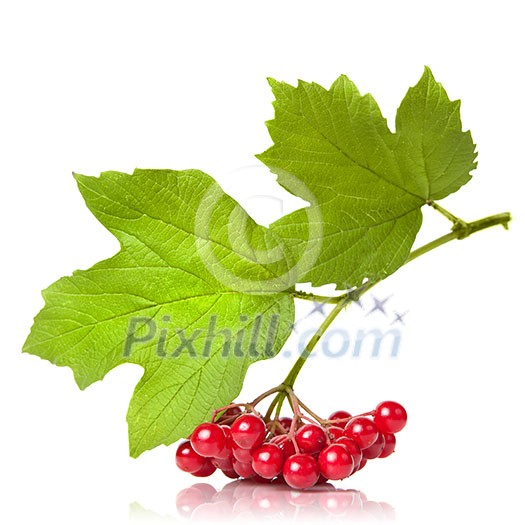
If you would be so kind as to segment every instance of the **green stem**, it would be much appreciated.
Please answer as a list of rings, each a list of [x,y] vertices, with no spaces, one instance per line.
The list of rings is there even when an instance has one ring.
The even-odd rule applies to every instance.
[[[263,419],[267,422],[269,421],[274,410],[277,406],[275,419],[279,417],[280,412],[285,396],[284,390],[285,386],[282,384],[277,387],[280,391],[274,398],[269,406],[265,415]]]
[[[376,285],[379,281],[367,283],[359,289],[351,291],[337,297],[323,297],[303,292],[294,292],[294,296],[304,299],[320,302],[335,303],[335,306],[325,319],[308,343],[283,382],[282,385],[292,388],[298,375],[317,343],[341,311],[353,301],[357,301],[364,293]],[[440,206],[429,202],[437,210],[451,220],[454,224],[451,232],[432,241],[411,252],[404,264],[453,240],[462,240],[477,232],[501,224],[506,230],[511,219],[511,214],[506,212],[490,216],[468,223],[458,218]],[[281,391],[270,405],[269,415],[278,402],[281,407],[284,397]]]
[[[436,239],[411,252],[405,263],[405,264],[428,252],[453,240],[462,240],[477,232],[494,226],[501,225],[508,230],[508,224],[511,219],[511,214],[507,212],[486,217],[482,219],[468,223],[456,223],[451,232]]]
[[[250,403],[249,402],[249,406],[254,407],[267,397],[282,390],[282,385],[273,388],[265,392],[259,396]]]
[[[278,396],[277,397],[279,398],[275,411],[275,417],[278,418],[279,418],[282,407],[283,404],[286,396],[285,396],[283,392],[280,392],[282,393]]]
[[[287,376],[282,384],[292,387],[300,371],[317,343],[333,321],[337,316],[352,300],[346,293],[338,298],[338,302],[319,327],[317,331],[309,341]]]

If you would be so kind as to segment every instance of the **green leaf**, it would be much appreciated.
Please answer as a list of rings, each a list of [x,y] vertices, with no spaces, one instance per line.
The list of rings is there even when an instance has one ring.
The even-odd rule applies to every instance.
[[[36,318],[23,350],[62,366],[70,366],[81,389],[103,378],[107,372],[122,363],[133,363],[144,367],[144,373],[133,394],[128,413],[130,452],[134,457],[160,444],[169,444],[189,434],[195,425],[209,418],[212,410],[228,403],[238,395],[248,366],[255,361],[275,355],[288,337],[294,317],[293,299],[287,291],[294,278],[286,251],[273,233],[259,225],[206,174],[196,171],[136,170],[132,176],[114,172],[103,173],[99,178],[76,175],[77,182],[88,207],[103,225],[121,242],[119,254],[88,269],[60,279],[43,292],[46,304]]]
[[[409,90],[398,111],[396,121],[396,133],[391,132],[376,102],[371,95],[361,95],[355,85],[345,76],[340,76],[328,90],[314,83],[299,82],[297,87],[270,79],[274,95],[275,119],[267,123],[274,145],[257,157],[278,175],[278,182],[290,192],[307,200],[311,205],[284,217],[271,226],[288,244],[306,271],[297,278],[303,281],[311,281],[314,287],[334,282],[340,290],[361,285],[365,279],[376,281],[392,273],[406,261],[422,221],[421,207],[430,200],[442,199],[470,180],[470,173],[475,167],[475,147],[469,132],[462,132],[458,102],[451,102],[441,84],[437,83],[429,69],[425,68],[424,74],[416,86]],[[316,255],[308,246],[314,243],[323,244]],[[312,220],[312,209],[321,220],[323,232],[319,232],[319,220]]]

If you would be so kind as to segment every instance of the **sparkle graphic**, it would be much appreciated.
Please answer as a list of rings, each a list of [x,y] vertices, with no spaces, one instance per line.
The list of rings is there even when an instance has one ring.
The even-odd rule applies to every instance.
[[[392,325],[399,322],[400,323],[403,325],[405,325],[404,318],[408,312],[409,311],[406,311],[401,314],[395,311],[394,312],[394,319],[390,324]]]
[[[368,311],[367,316],[377,311],[382,313],[382,314],[386,316],[387,314],[385,310],[385,305],[387,302],[392,296],[388,296],[388,297],[380,301],[377,297],[373,296],[372,297],[374,302],[374,306]]]
[[[313,315],[314,313],[318,312],[324,317],[326,317],[326,314],[324,310],[325,306],[325,303],[314,302],[314,306],[312,310],[308,315],[309,316]]]

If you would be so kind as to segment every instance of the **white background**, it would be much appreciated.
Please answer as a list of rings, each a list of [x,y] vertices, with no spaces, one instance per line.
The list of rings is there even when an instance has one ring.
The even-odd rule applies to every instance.
[[[408,309],[399,358],[323,359],[307,367],[297,385],[299,394],[326,415],[337,407],[364,412],[386,397],[405,403],[411,422],[400,436],[398,451],[390,460],[374,462],[358,475],[337,486],[362,490],[370,500],[389,502],[397,511],[397,523],[522,523],[523,421],[523,189],[523,31],[518,2],[242,1],[17,1],[0,3],[0,129],[2,258],[2,356],[0,369],[2,521],[12,523],[144,523],[136,505],[149,510],[148,521],[176,522],[176,493],[196,481],[174,469],[172,448],[161,447],[133,461],[127,457],[126,407],[141,370],[130,365],[112,371],[105,380],[80,393],[69,371],[19,352],[35,315],[42,305],[39,291],[61,276],[113,254],[118,245],[85,209],[70,172],[94,175],[108,169],[131,171],[134,167],[199,168],[215,176],[261,220],[269,220],[264,201],[248,198],[269,191],[284,195],[262,169],[259,183],[244,168],[257,164],[252,156],[271,144],[263,122],[272,117],[271,94],[265,78],[314,80],[326,86],[344,72],[365,92],[372,92],[392,124],[398,102],[428,64],[453,98],[462,98],[462,121],[479,146],[479,168],[469,185],[442,203],[468,220],[510,209],[514,217],[509,233],[497,228],[451,244],[401,270],[376,289],[379,299],[393,294],[388,308]],[[251,367],[242,396],[244,400],[277,383],[291,363],[280,358]],[[440,217],[429,216],[418,242],[447,232],[448,224]],[[306,507],[298,510],[297,522],[315,519]],[[342,327],[356,322],[351,310],[339,321]],[[218,490],[227,482],[217,474],[209,480]],[[312,326],[322,318],[310,317]]]

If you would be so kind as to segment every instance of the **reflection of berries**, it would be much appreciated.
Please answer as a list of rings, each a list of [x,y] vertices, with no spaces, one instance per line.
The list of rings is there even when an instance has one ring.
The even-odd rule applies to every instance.
[[[270,522],[291,523],[322,522],[323,518],[329,523],[359,524],[364,523],[395,523],[395,511],[390,505],[370,500],[361,491],[333,487],[330,483],[320,489],[306,492],[295,490],[278,490],[273,486],[257,484],[257,478],[253,478],[254,482],[247,484],[237,482],[227,483],[221,490],[217,491],[207,483],[197,483],[180,491],[176,497],[176,508],[180,517],[189,518],[185,523],[214,523],[226,521],[233,523],[266,523]],[[304,517],[316,516],[312,520]]]
[[[326,421],[314,415],[303,404],[293,403],[294,418],[280,417],[265,420],[253,409],[253,405],[232,405],[216,411],[212,422],[199,424],[188,440],[181,443],[176,451],[176,464],[182,470],[198,477],[210,477],[218,468],[228,477],[250,479],[257,483],[285,483],[295,489],[305,489],[327,481],[343,479],[354,474],[363,468],[369,460],[388,457],[395,451],[396,443],[394,432],[398,432],[405,426],[407,418],[405,409],[397,403],[389,401],[378,404],[377,410],[354,417],[342,410],[335,412]],[[314,419],[302,414],[299,407],[304,408]]]

